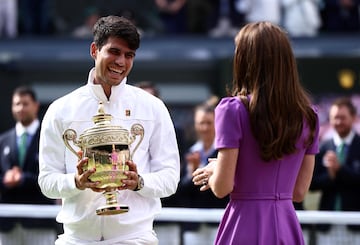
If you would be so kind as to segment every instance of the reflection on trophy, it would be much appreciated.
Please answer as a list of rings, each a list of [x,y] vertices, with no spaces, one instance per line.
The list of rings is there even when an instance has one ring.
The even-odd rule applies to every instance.
[[[67,148],[77,156],[79,157],[77,152],[70,143],[71,141],[76,146],[80,148],[84,157],[88,157],[88,164],[83,167],[84,171],[95,168],[96,172],[91,175],[89,179],[94,182],[100,182],[97,188],[104,188],[105,190],[103,194],[106,199],[106,205],[100,207],[95,211],[99,215],[108,215],[124,213],[128,211],[129,207],[123,204],[119,204],[117,200],[118,187],[122,186],[121,180],[127,178],[123,171],[129,170],[126,161],[131,160],[133,155],[143,139],[144,135],[144,129],[142,125],[138,124],[133,124],[130,130],[131,134],[125,129],[120,126],[116,126],[111,124],[112,115],[104,113],[103,102],[99,102],[98,115],[92,116],[95,126],[86,130],[77,138],[77,134],[75,130],[71,129],[66,129],[63,134],[63,140]],[[130,152],[129,147],[135,140],[139,134],[140,138],[134,149]]]

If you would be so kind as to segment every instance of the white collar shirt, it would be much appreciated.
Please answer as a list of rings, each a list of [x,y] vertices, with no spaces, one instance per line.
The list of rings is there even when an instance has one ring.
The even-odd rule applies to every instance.
[[[17,142],[19,145],[20,137],[24,134],[22,133],[27,133],[28,135],[27,142],[27,146],[29,146],[30,142],[31,142],[33,137],[36,133],[40,124],[39,120],[37,119],[35,119],[29,126],[25,127],[19,122],[17,122],[15,126],[15,130],[17,138]]]
[[[19,137],[25,132],[32,136],[35,135],[36,132],[40,124],[39,120],[37,119],[35,119],[29,126],[25,127],[19,122],[16,123],[15,128],[16,133],[17,137]]]
[[[337,147],[342,143],[344,143],[349,146],[351,143],[355,135],[355,132],[352,130],[346,137],[342,138],[336,133],[335,132],[333,138],[335,146]]]

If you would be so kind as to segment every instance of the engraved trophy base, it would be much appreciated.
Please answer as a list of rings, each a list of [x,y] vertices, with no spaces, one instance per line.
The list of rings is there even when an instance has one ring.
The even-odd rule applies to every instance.
[[[96,209],[96,214],[99,215],[112,215],[119,214],[123,213],[128,212],[129,208],[127,205],[115,204],[111,204],[113,205],[107,205],[100,207]]]
[[[110,188],[109,191],[106,191],[102,194],[105,196],[106,200],[106,205],[100,207],[96,209],[96,214],[99,215],[112,215],[119,214],[123,213],[128,212],[129,208],[128,206],[123,204],[119,204],[117,200],[117,192],[116,188]]]

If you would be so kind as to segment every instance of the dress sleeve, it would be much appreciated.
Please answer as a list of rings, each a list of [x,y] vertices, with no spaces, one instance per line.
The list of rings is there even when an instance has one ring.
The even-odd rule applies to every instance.
[[[226,148],[239,148],[240,142],[243,136],[243,129],[241,124],[241,120],[242,112],[245,109],[241,102],[237,98],[233,97],[229,98],[223,98],[215,109],[215,146],[217,149]]]

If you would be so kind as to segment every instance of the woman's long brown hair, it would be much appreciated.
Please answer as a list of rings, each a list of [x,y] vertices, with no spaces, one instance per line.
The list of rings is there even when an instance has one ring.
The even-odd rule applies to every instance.
[[[296,62],[289,40],[285,32],[279,27],[269,22],[258,22],[248,24],[241,29],[235,39],[236,48],[234,57],[233,68],[233,82],[232,95],[244,98],[251,93],[251,98],[248,107],[252,132],[260,146],[262,160],[269,161],[275,159],[280,159],[285,155],[296,152],[296,144],[302,133],[305,119],[309,126],[310,133],[306,142],[307,146],[313,142],[316,128],[316,123],[317,117],[311,106],[311,102],[308,95],[300,83]]]

